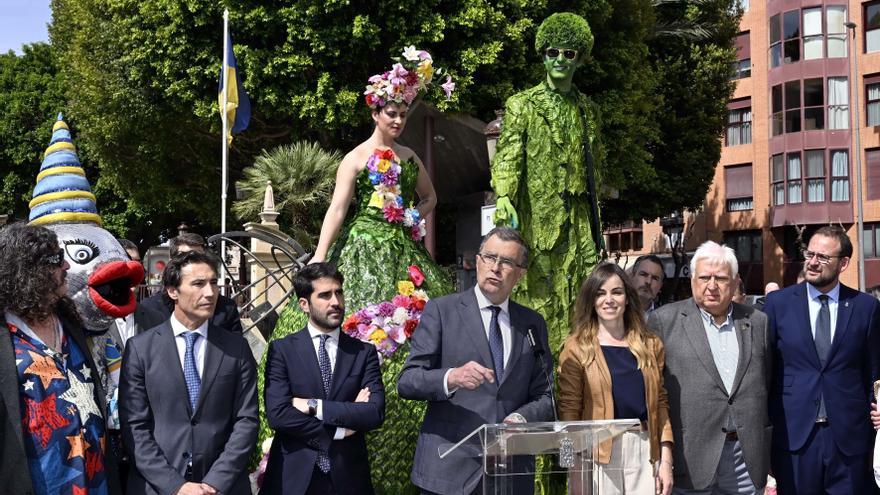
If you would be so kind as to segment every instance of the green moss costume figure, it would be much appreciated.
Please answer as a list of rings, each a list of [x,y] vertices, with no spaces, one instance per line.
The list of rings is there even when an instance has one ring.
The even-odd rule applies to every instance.
[[[597,130],[592,102],[572,85],[572,77],[592,49],[593,37],[586,21],[575,14],[559,13],[548,17],[538,29],[535,46],[544,61],[547,72],[547,79],[537,86],[514,95],[507,100],[501,134],[491,166],[492,185],[498,196],[495,222],[519,228],[532,251],[527,272],[514,291],[512,299],[539,312],[547,320],[551,349],[557,354],[570,326],[570,314],[580,286],[598,262],[603,246],[596,195],[598,177],[591,163]]]
[[[425,233],[423,218],[432,210],[436,202],[433,186],[418,157],[409,149],[394,142],[403,130],[409,105],[419,91],[427,86],[434,72],[429,53],[410,47],[402,53],[406,61],[396,64],[391,71],[372,77],[365,96],[376,125],[370,138],[346,155],[339,168],[333,198],[326,215],[313,260],[334,262],[345,277],[343,287],[347,319],[342,329],[352,335],[351,321],[370,311],[363,308],[379,304],[400,306],[400,283],[433,298],[452,292],[451,280],[434,262],[420,241]],[[397,376],[408,354],[408,339],[382,365],[386,410],[382,429],[369,433],[367,439],[373,483],[376,493],[390,495],[419,493],[409,480],[419,431],[425,408],[424,403],[401,400],[397,393]],[[284,309],[272,336],[273,340],[297,332],[306,325],[308,319],[293,299]],[[384,351],[397,345],[382,332],[374,341],[375,327],[363,325],[361,334],[354,337],[371,340]],[[273,435],[263,416],[261,420],[260,442]],[[262,407],[263,376],[261,367],[258,382]],[[443,89],[450,93],[454,85],[448,77]],[[416,321],[407,321],[407,332],[414,328]],[[414,275],[409,268],[416,265],[421,272]]]

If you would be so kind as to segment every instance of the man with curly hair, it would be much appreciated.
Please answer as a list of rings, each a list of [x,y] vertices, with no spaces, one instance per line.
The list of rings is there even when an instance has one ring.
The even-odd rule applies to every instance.
[[[115,460],[107,452],[107,442],[105,394],[73,301],[68,297],[67,271],[70,267],[55,233],[44,227],[15,223],[0,230],[0,406],[0,484],[7,495],[80,493],[121,494]]]
[[[580,283],[587,277],[598,261],[603,245],[596,191],[597,179],[592,158],[597,154],[595,110],[589,98],[577,90],[572,81],[575,72],[588,58],[593,45],[593,36],[586,20],[572,13],[556,13],[547,18],[537,30],[535,48],[546,68],[546,79],[538,85],[510,97],[506,103],[502,131],[491,167],[492,185],[497,195],[495,223],[519,228],[533,254],[525,276],[517,287],[513,297],[542,314],[548,323],[551,350],[558,350],[563,339],[568,334],[569,312],[573,307]]]

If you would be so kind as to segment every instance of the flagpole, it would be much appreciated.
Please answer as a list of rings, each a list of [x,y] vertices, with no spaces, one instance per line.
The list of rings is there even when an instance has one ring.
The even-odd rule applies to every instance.
[[[222,73],[223,89],[221,97],[222,102],[221,107],[222,129],[222,163],[221,172],[222,176],[221,203],[221,234],[225,234],[226,230],[226,208],[228,184],[228,116],[227,109],[228,87],[229,41],[228,24],[229,16],[228,9],[224,9],[223,20],[223,58]],[[221,266],[221,285],[224,286],[223,292],[226,293],[225,283],[226,275],[226,262],[225,258],[226,252],[225,236],[221,240],[220,252],[222,261]]]

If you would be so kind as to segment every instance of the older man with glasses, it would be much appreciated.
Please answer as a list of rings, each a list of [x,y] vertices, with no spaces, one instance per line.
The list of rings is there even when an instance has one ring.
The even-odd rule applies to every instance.
[[[769,468],[771,429],[767,413],[768,381],[771,365],[767,342],[767,317],[749,306],[732,302],[738,271],[738,262],[731,248],[707,241],[696,250],[690,265],[693,298],[663,306],[651,314],[648,325],[662,337],[666,352],[664,381],[669,400],[669,413],[674,435],[673,457],[674,467],[673,491],[677,494],[763,494]]]
[[[805,282],[768,294],[764,310],[769,317],[770,346],[775,363],[769,412],[774,425],[772,466],[781,493],[815,494],[851,494],[871,492],[870,457],[874,439],[868,414],[871,408],[872,382],[877,378],[880,358],[880,303],[874,298],[841,284],[838,277],[849,266],[854,247],[843,228],[836,226],[827,226],[815,231],[804,253]]]

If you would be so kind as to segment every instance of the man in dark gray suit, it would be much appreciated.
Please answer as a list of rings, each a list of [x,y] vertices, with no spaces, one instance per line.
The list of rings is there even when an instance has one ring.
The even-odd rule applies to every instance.
[[[546,324],[539,314],[510,300],[510,293],[524,273],[529,251],[520,235],[512,228],[495,228],[487,235],[477,255],[477,286],[471,290],[434,299],[428,302],[412,338],[410,354],[398,378],[398,391],[402,398],[429,401],[418,441],[411,479],[424,493],[451,494],[470,494],[478,489],[481,479],[481,459],[460,457],[440,459],[438,451],[439,446],[455,444],[483,424],[505,422],[514,423],[552,420],[551,388],[544,370],[552,370]],[[532,493],[534,480],[527,476],[517,476],[515,493]],[[527,336],[530,331],[543,351],[543,362],[536,358]]]
[[[173,302],[174,310],[169,319],[151,331],[133,337],[126,345],[121,375],[119,407],[124,441],[132,462],[127,491],[129,495],[153,494],[206,495],[251,495],[246,466],[257,439],[258,415],[254,358],[243,337],[210,324],[218,296],[216,260],[210,253],[189,252],[171,259],[162,275],[166,296]]]
[[[769,469],[772,430],[768,416],[768,391],[771,368],[771,354],[767,348],[767,317],[750,307],[732,302],[739,267],[733,250],[708,240],[698,248],[691,261],[692,298],[661,307],[651,315],[648,325],[662,337],[666,353],[664,379],[669,399],[669,414],[674,434],[674,494],[744,494],[763,493]]]

